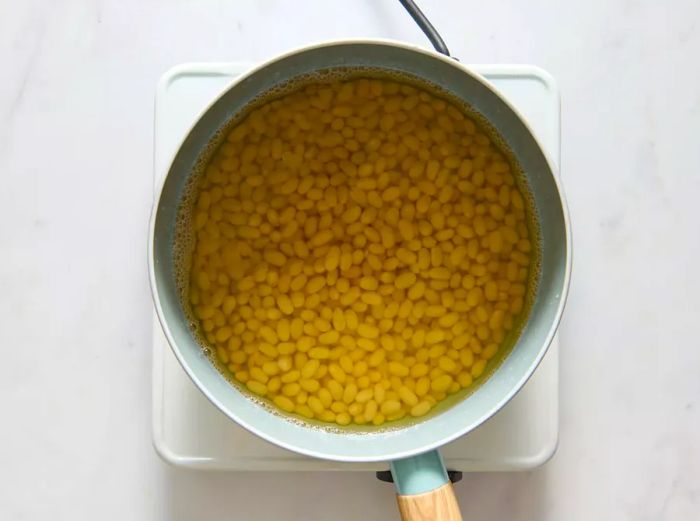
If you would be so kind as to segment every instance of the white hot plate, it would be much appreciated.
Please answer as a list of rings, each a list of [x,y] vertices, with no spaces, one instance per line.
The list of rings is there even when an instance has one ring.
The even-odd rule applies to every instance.
[[[156,451],[165,461],[182,467],[219,470],[387,470],[388,463],[348,464],[309,458],[271,445],[240,427],[208,402],[189,379],[172,353],[158,323],[154,317],[153,339],[153,440]],[[445,446],[442,450],[448,469],[462,471],[495,471],[532,469],[546,462],[556,450],[558,438],[558,336],[554,341],[539,368],[517,396],[495,416],[473,432]],[[191,124],[209,102],[225,89],[232,79],[250,67],[250,63],[194,63],[177,66],[166,73],[158,84],[155,103],[154,154],[154,185],[158,186],[166,173],[169,162]],[[557,86],[546,72],[531,66],[488,65],[472,67],[489,80],[524,116],[557,166],[560,158],[560,104]]]

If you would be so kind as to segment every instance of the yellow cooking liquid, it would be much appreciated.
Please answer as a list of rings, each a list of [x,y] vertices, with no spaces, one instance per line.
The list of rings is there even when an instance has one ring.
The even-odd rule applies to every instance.
[[[188,296],[202,336],[234,378],[254,394],[286,412],[322,422],[379,425],[409,416],[422,417],[448,396],[474,384],[506,343],[507,334],[517,325],[525,304],[532,247],[525,201],[505,154],[463,110],[427,91],[395,81],[367,78],[306,85],[256,108],[231,130],[206,168],[197,187],[192,220],[193,246]]]

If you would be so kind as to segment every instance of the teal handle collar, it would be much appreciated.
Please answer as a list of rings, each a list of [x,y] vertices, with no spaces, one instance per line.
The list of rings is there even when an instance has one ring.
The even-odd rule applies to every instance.
[[[447,473],[440,451],[434,450],[429,452],[404,459],[392,461],[390,465],[392,475],[397,492],[401,495],[412,495],[426,493],[442,486],[449,482]]]

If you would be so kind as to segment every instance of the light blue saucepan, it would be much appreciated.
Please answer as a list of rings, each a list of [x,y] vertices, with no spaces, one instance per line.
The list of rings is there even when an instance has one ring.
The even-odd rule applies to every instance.
[[[179,362],[195,384],[223,413],[253,433],[284,448],[314,457],[350,462],[389,461],[399,497],[399,506],[405,519],[461,519],[438,448],[473,430],[501,409],[518,391],[531,375],[544,355],[554,335],[563,310],[571,269],[570,230],[565,202],[552,165],[528,126],[513,107],[479,76],[458,62],[434,52],[400,43],[381,40],[348,40],[314,45],[279,56],[236,78],[225,92],[211,103],[194,124],[175,156],[165,179],[152,216],[149,244],[150,277],[156,310],[166,336]],[[323,430],[273,413],[256,403],[231,385],[213,365],[193,336],[183,309],[176,286],[173,251],[175,225],[184,189],[211,142],[232,118],[263,93],[298,76],[347,67],[383,69],[426,80],[464,101],[487,120],[504,140],[523,170],[536,208],[540,239],[541,271],[529,317],[514,347],[489,378],[465,399],[423,421],[391,430],[368,432]]]

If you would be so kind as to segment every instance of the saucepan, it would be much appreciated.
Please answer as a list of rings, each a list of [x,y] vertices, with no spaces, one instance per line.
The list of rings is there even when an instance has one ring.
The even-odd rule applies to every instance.
[[[400,510],[404,519],[462,519],[438,448],[478,427],[497,412],[518,392],[538,366],[555,334],[564,306],[571,270],[570,229],[565,201],[551,162],[518,111],[476,73],[452,58],[414,46],[385,40],[343,40],[310,46],[281,55],[241,75],[203,111],[181,144],[172,161],[157,198],[152,217],[149,242],[150,279],[157,314],[171,348],[187,374],[206,397],[230,419],[264,439],[286,449],[313,457],[348,462],[388,462],[396,485]],[[280,415],[264,407],[233,386],[212,363],[194,334],[177,286],[177,261],[174,256],[175,228],[182,211],[183,196],[197,168],[229,122],[263,94],[293,79],[340,69],[354,68],[379,70],[422,79],[466,103],[498,132],[522,170],[536,216],[539,245],[539,272],[528,315],[511,350],[470,395],[426,419],[399,427],[361,431],[350,429],[326,429]]]

